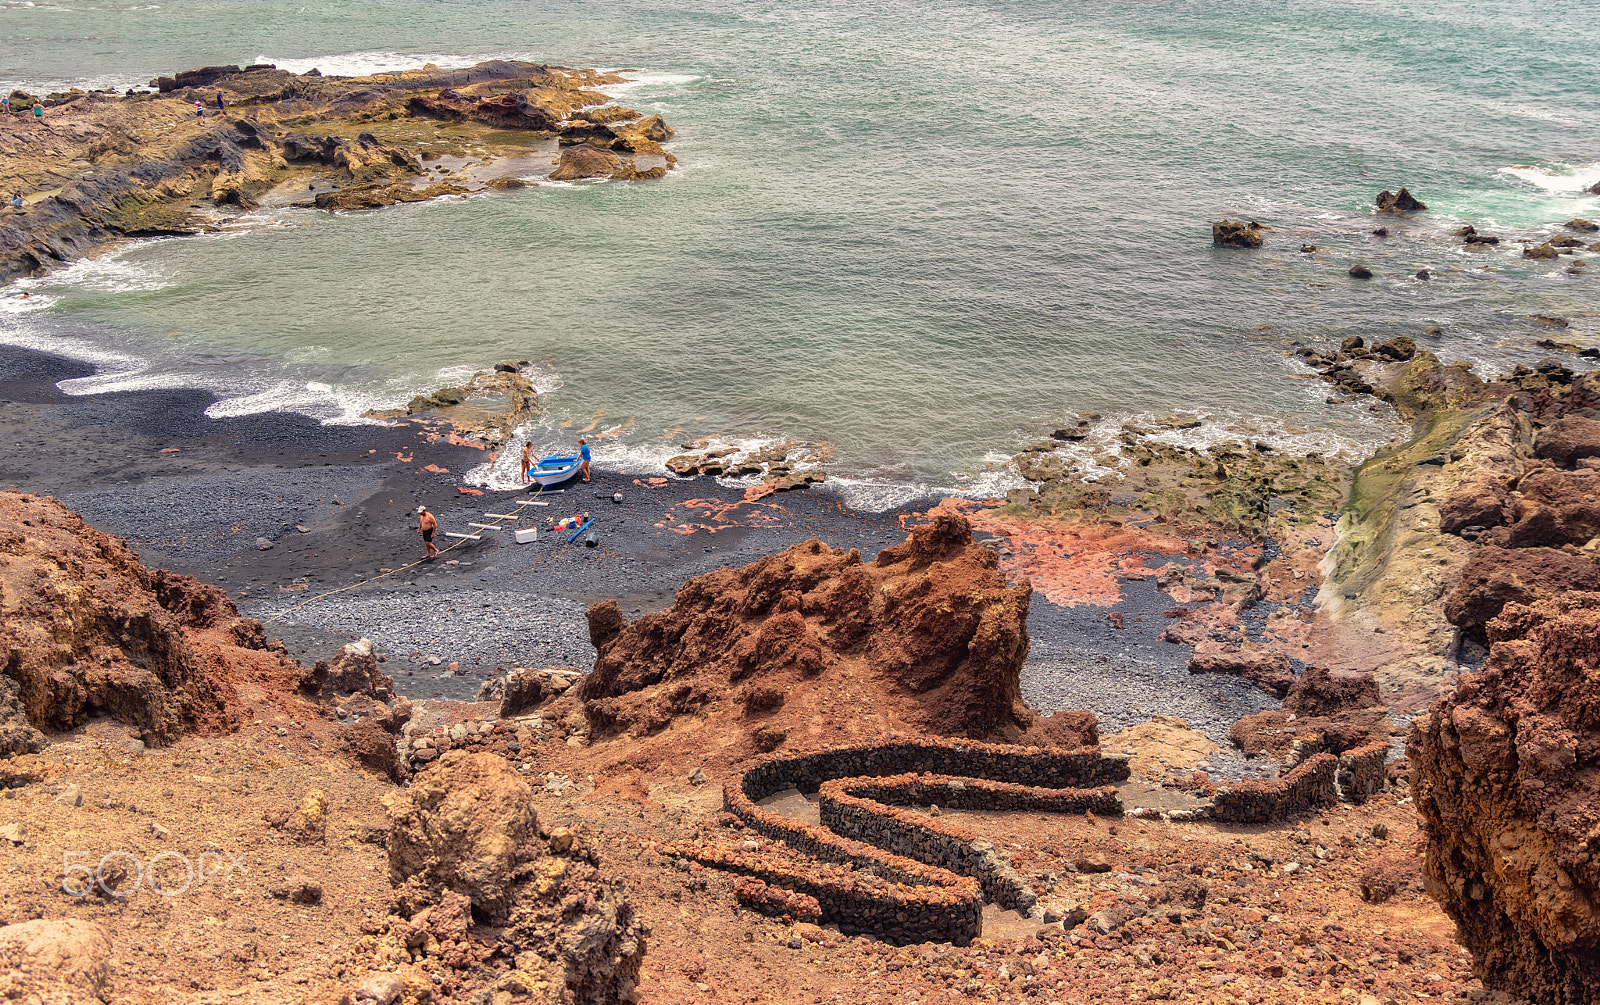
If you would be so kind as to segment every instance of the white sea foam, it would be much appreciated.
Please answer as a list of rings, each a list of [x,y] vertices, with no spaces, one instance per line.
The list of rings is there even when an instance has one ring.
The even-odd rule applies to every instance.
[[[20,296],[10,295],[0,298],[0,314],[21,315],[46,309],[56,302],[55,298],[43,295],[31,294],[25,298]]]
[[[129,254],[160,239],[146,239],[122,245],[96,257],[79,259],[66,267],[35,278],[20,278],[13,285],[23,290],[48,292],[65,288],[74,288],[107,293],[146,292],[162,289],[173,284],[172,280],[159,269],[151,265],[126,261]]]
[[[256,56],[257,64],[274,64],[281,70],[301,75],[315,68],[324,76],[365,76],[420,68],[429,62],[443,69],[464,68],[489,59],[516,57],[501,55],[464,56],[459,54],[404,53],[392,51],[376,50],[298,58],[281,58],[264,55]]]
[[[1585,194],[1584,190],[1600,181],[1600,163],[1574,167],[1566,165],[1551,167],[1542,167],[1531,165],[1513,165],[1499,169],[1499,173],[1510,175],[1547,192],[1555,194],[1581,196]]]

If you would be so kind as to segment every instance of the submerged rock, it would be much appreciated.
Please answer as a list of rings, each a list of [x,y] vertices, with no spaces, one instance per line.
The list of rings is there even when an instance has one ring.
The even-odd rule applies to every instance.
[[[1387,190],[1379,193],[1376,199],[1377,208],[1379,213],[1407,213],[1424,211],[1428,209],[1427,205],[1413,197],[1406,188],[1402,187],[1398,192],[1391,193]]]
[[[1253,248],[1260,248],[1263,242],[1261,225],[1253,220],[1248,223],[1225,220],[1211,224],[1214,245],[1223,246]]]

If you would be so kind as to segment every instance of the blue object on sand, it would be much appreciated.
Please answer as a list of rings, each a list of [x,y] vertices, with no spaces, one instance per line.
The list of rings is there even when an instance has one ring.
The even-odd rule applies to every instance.
[[[572,543],[594,522],[594,518],[591,518],[581,526],[567,539],[567,543]]]

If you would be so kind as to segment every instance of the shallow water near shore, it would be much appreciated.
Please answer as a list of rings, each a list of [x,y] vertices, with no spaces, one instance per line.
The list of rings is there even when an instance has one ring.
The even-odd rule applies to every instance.
[[[208,237],[140,242],[26,285],[32,301],[0,300],[0,340],[101,360],[104,373],[66,386],[73,393],[193,384],[219,394],[219,416],[282,408],[344,422],[508,357],[535,361],[546,412],[534,436],[552,447],[589,428],[603,462],[644,471],[691,438],[794,439],[831,446],[833,471],[860,505],[889,505],[930,488],[995,491],[1015,482],[993,464],[1083,410],[1119,419],[1184,409],[1238,427],[1212,436],[1289,437],[1303,449],[1364,451],[1395,433],[1386,414],[1326,402],[1327,388],[1282,353],[1289,342],[1404,336],[1491,373],[1544,356],[1535,314],[1567,318],[1563,341],[1599,342],[1594,278],[1520,258],[1520,245],[1469,254],[1448,236],[1460,224],[1541,241],[1572,216],[1600,214],[1592,123],[1600,109],[1600,30],[1535,3],[1266,4],[1054,9],[1024,3],[781,7],[732,2],[668,10],[622,0],[595,4],[486,2],[446,9],[410,0],[319,6],[181,0],[159,5],[6,5],[0,83],[36,89],[136,84],[183,67],[266,59],[295,70],[353,73],[508,57],[641,70],[618,100],[671,121],[681,168],[661,183],[550,186],[352,214],[263,209]],[[1276,228],[1259,253],[1212,248],[1207,224],[1225,216],[1253,217]],[[1411,220],[1374,220],[1373,194],[1405,184],[1433,209]],[[1373,268],[1369,283],[1345,275],[1355,260]]]

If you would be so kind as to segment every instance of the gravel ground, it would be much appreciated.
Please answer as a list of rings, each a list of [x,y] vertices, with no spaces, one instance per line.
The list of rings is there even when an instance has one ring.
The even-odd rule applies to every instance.
[[[814,536],[838,548],[858,547],[866,560],[905,537],[898,516],[931,500],[879,515],[853,511],[827,489],[773,496],[733,517],[713,517],[698,500],[737,502],[743,489],[699,478],[643,487],[628,473],[597,470],[595,483],[548,496],[551,506],[527,509],[522,524],[541,527],[538,543],[516,546],[507,531],[458,547],[437,561],[405,567],[422,557],[414,510],[419,503],[434,509],[444,530],[462,530],[527,493],[474,496],[459,493],[459,474],[484,459],[484,451],[446,444],[418,425],[329,427],[283,412],[214,421],[202,415],[210,399],[194,391],[147,391],[68,398],[53,383],[89,371],[85,364],[0,346],[0,440],[16,447],[0,454],[0,485],[56,494],[102,529],[129,539],[145,561],[222,585],[249,615],[272,620],[267,629],[304,662],[332,656],[346,641],[365,636],[376,641],[400,692],[414,698],[472,699],[482,681],[515,666],[593,666],[584,612],[593,601],[615,598],[630,617],[666,607],[683,581],[723,565],[737,567]],[[1210,760],[1214,773],[1234,778],[1264,769],[1227,748],[1227,730],[1237,718],[1275,705],[1270,697],[1240,679],[1187,674],[1188,649],[1157,640],[1172,602],[1148,580],[1125,584],[1122,631],[1107,621],[1108,607],[1061,608],[1035,595],[1028,621],[1034,645],[1022,675],[1024,696],[1039,709],[1087,708],[1099,715],[1107,735],[1159,713],[1180,716],[1225,749]],[[543,530],[547,522],[578,510],[594,515],[598,546],[590,548]],[[1258,634],[1268,611],[1266,604],[1243,619],[1247,633]],[[730,522],[742,525],[680,534],[679,529]],[[326,590],[348,587],[346,591],[289,611]]]
[[[1247,759],[1229,744],[1228,731],[1238,718],[1282,705],[1279,701],[1244,679],[1225,675],[1192,676],[1186,671],[1191,649],[1158,639],[1169,623],[1160,613],[1174,605],[1170,597],[1156,589],[1153,580],[1124,582],[1124,601],[1114,608],[1123,614],[1125,627],[1117,630],[1105,616],[1111,608],[1091,607],[1064,608],[1035,597],[1028,623],[1033,646],[1022,674],[1023,694],[1029,705],[1042,711],[1088,708],[1100,718],[1103,737],[1162,714],[1181,718],[1222,748],[1208,760],[1211,770],[1226,777],[1270,775],[1276,767],[1260,759]]]
[[[333,519],[344,504],[370,496],[381,486],[382,472],[373,468],[329,467],[284,470],[256,469],[185,476],[156,477],[139,484],[65,493],[60,499],[95,526],[125,528],[137,547],[161,564],[204,564],[218,554],[297,533],[295,526],[317,527]]]

